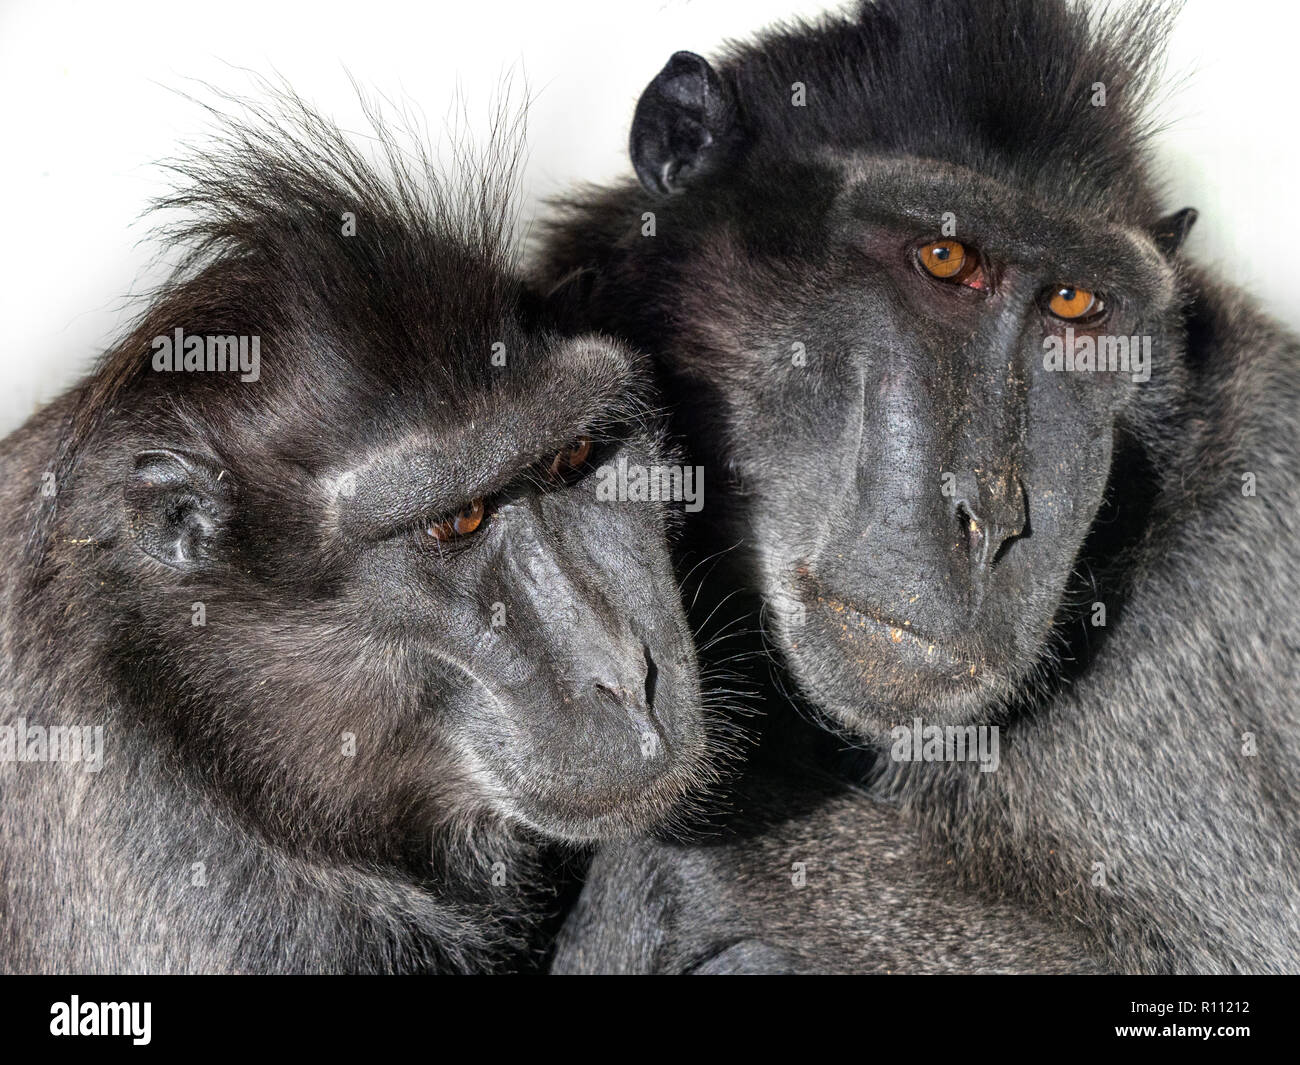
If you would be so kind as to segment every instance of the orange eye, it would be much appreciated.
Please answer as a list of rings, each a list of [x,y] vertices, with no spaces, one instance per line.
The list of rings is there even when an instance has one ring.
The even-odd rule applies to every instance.
[[[474,500],[452,517],[428,527],[425,531],[428,537],[439,542],[445,542],[469,536],[478,530],[482,523],[485,512],[484,500],[480,498]]]
[[[942,279],[956,278],[967,264],[968,256],[966,248],[961,243],[951,240],[944,240],[925,245],[918,249],[918,257],[923,268],[934,277]]]
[[[1048,304],[1049,310],[1056,317],[1067,320],[1075,320],[1100,313],[1105,304],[1092,292],[1068,286],[1061,286],[1051,294]]]
[[[592,439],[588,436],[581,436],[573,444],[557,453],[552,459],[548,468],[548,473],[551,478],[558,479],[580,468],[587,460],[592,452],[593,444]]]
[[[983,292],[990,288],[989,280],[982,267],[980,258],[975,251],[954,240],[942,240],[921,246],[916,251],[917,260],[926,273],[937,279],[962,285],[968,288]]]

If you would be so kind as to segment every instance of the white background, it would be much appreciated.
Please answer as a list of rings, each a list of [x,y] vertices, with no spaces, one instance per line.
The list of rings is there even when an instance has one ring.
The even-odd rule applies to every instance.
[[[469,133],[486,122],[502,76],[510,75],[532,98],[521,215],[526,220],[540,209],[540,200],[579,180],[601,180],[629,172],[625,148],[628,123],[639,92],[675,49],[708,52],[727,37],[742,37],[783,17],[840,8],[841,4],[800,0],[518,0],[274,3],[62,3],[45,0],[0,0],[0,207],[4,219],[0,282],[0,434],[7,432],[84,371],[139,306],[124,298],[154,281],[144,208],[164,187],[155,162],[172,155],[207,128],[204,113],[177,90],[204,97],[203,81],[225,90],[248,91],[249,73],[284,75],[299,93],[351,129],[362,127],[347,70],[364,86],[422,112],[436,140],[458,94],[467,109]],[[1158,144],[1169,208],[1192,204],[1202,211],[1189,251],[1254,291],[1282,318],[1298,326],[1295,186],[1298,169],[1295,49],[1299,5],[1289,0],[1188,0],[1168,60],[1169,103],[1159,112],[1171,123]]]

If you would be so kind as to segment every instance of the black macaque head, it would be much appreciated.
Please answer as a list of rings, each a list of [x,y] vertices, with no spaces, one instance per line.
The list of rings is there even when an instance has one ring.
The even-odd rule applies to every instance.
[[[545,308],[510,279],[502,158],[491,158],[480,176],[424,194],[397,148],[387,154],[396,176],[392,188],[326,123],[305,112],[262,131],[240,127],[231,152],[187,169],[188,189],[168,203],[198,218],[176,234],[201,255],[88,384],[75,419],[75,457],[59,495],[56,550],[44,564],[61,579],[91,584],[90,611],[107,613],[101,654],[145,722],[159,728],[269,832],[371,858],[426,857],[431,831],[491,819],[583,841],[648,828],[708,773],[696,658],[670,564],[665,505],[598,501],[591,471],[621,457],[640,465],[664,461],[660,432],[644,413],[645,373],[628,352],[606,339],[562,338],[547,329]],[[213,369],[214,338],[232,338],[230,370]]]
[[[589,279],[588,320],[653,351],[685,412],[686,432],[708,461],[727,470],[774,637],[805,695],[848,727],[875,738],[918,714],[940,723],[983,718],[1003,708],[1052,655],[1089,539],[1131,467],[1139,471],[1153,408],[1166,406],[1180,379],[1179,299],[1173,255],[1195,217],[1191,211],[1160,219],[1141,161],[1140,92],[1161,27],[1141,20],[1098,30],[1076,8],[1018,0],[979,4],[934,1],[868,4],[857,19],[773,33],[715,67],[692,53],[677,53],[641,97],[629,144],[645,192],[620,191],[581,207],[551,254],[563,261],[566,239],[603,243],[597,253],[557,264]]]

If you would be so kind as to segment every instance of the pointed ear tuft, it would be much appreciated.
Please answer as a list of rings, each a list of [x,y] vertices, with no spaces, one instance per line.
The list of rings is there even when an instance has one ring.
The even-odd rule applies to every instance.
[[[234,488],[228,476],[206,458],[170,449],[152,449],[137,453],[124,489],[124,501],[129,530],[137,545],[150,557],[182,572],[206,569],[219,561],[220,538],[231,515]]]
[[[694,179],[725,164],[736,130],[736,113],[730,91],[706,60],[692,53],[676,52],[639,98],[633,121],[629,145],[632,162],[640,181],[648,191],[660,195],[682,192]]]
[[[1171,258],[1177,253],[1198,217],[1197,209],[1188,207],[1165,217],[1156,223],[1152,235],[1161,253],[1167,258]]]

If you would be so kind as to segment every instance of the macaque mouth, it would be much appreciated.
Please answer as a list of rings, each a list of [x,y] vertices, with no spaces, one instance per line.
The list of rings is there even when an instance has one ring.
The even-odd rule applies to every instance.
[[[852,605],[842,600],[827,596],[818,596],[818,602],[833,612],[848,617],[860,627],[870,624],[887,629],[892,642],[900,643],[904,637],[908,637],[932,646],[935,641],[922,631],[915,628],[910,621],[899,621],[872,608]]]
[[[909,621],[901,621],[872,608],[853,604],[826,594],[817,594],[816,601],[826,614],[839,622],[843,639],[851,644],[862,638],[875,650],[886,650],[919,671],[942,675],[952,682],[969,683],[987,667],[987,662],[915,628]]]

